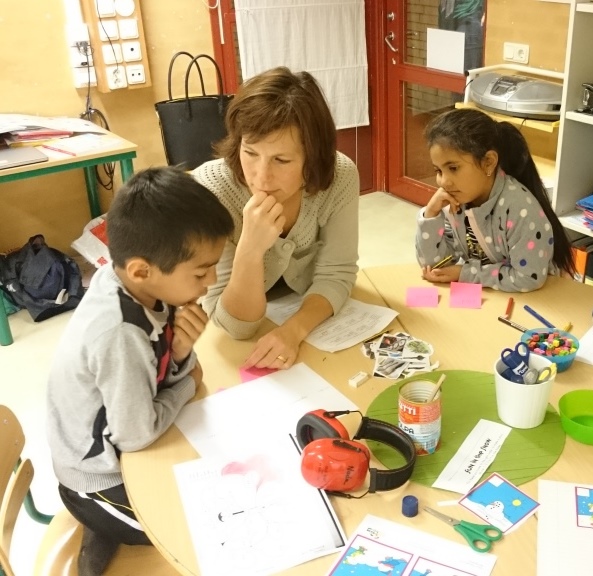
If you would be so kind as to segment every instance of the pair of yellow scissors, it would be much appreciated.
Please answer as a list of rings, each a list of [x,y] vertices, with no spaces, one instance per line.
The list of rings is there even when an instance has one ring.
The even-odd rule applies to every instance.
[[[503,534],[499,528],[489,524],[477,524],[456,519],[441,513],[428,507],[424,507],[424,510],[450,525],[466,539],[472,549],[478,552],[487,552],[492,548],[492,543],[501,539]]]

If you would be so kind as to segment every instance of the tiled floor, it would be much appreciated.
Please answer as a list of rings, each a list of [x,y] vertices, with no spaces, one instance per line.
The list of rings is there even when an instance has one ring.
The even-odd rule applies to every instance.
[[[32,459],[36,471],[32,491],[37,508],[43,513],[52,514],[62,507],[45,439],[45,386],[48,369],[56,342],[71,314],[67,313],[34,325],[26,310],[9,317],[14,339],[14,345],[0,348],[0,402],[7,405],[14,411],[24,427],[26,438],[25,456]],[[375,192],[361,196],[360,209],[360,268],[386,264],[415,262],[414,247],[415,218],[418,207],[402,201],[382,192]],[[19,518],[13,541],[11,560],[18,576],[31,576],[34,557],[45,527],[32,521],[23,510]]]

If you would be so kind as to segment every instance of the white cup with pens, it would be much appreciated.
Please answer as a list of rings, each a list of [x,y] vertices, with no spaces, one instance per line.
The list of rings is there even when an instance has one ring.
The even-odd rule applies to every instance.
[[[539,426],[544,420],[552,387],[556,376],[555,365],[545,357],[535,354],[529,354],[527,362],[528,369],[531,374],[535,373],[537,377],[528,379],[529,381],[536,380],[532,383],[522,383],[518,381],[514,381],[504,376],[505,371],[508,376],[508,365],[500,358],[494,363],[494,377],[498,416],[502,422],[514,428],[527,429]]]

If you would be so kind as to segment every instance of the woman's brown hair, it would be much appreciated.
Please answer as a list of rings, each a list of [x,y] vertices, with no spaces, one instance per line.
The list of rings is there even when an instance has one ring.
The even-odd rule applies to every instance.
[[[312,75],[305,71],[294,74],[287,67],[278,67],[262,73],[243,83],[227,109],[225,122],[228,135],[215,146],[216,155],[225,159],[237,180],[245,186],[246,182],[240,162],[241,138],[248,137],[251,144],[257,142],[273,132],[291,127],[298,127],[305,157],[303,172],[304,189],[310,194],[329,188],[334,179],[336,152],[336,129],[330,110],[320,87]]]

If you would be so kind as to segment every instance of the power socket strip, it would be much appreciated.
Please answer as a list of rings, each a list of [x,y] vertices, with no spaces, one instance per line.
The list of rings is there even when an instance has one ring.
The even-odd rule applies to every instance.
[[[114,90],[119,89],[126,88],[128,84],[126,77],[125,67],[120,65],[121,66],[109,66],[105,67],[106,77],[109,89]]]
[[[145,75],[144,66],[141,64],[137,64],[135,65],[126,65],[126,71],[127,81],[129,85],[136,84],[140,84],[145,82]]]

